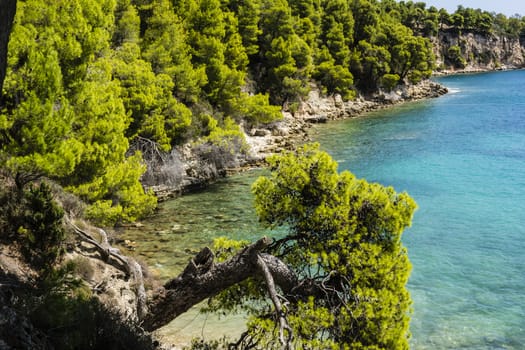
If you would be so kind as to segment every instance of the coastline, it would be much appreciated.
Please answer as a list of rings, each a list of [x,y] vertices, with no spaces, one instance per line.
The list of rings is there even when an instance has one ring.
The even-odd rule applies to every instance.
[[[227,169],[228,174],[233,174],[246,168],[257,167],[263,164],[266,157],[293,148],[295,145],[309,141],[308,130],[313,124],[326,123],[331,121],[358,117],[366,113],[392,107],[399,104],[440,97],[448,93],[448,89],[430,78],[415,85],[398,86],[391,92],[382,91],[368,96],[359,95],[356,99],[344,102],[339,95],[322,96],[317,89],[312,89],[307,99],[301,102],[295,114],[286,109],[283,112],[283,120],[278,123],[258,129],[253,129],[246,135],[246,139],[251,149],[251,159],[238,169]],[[503,65],[497,68],[491,67],[469,66],[463,69],[434,71],[431,77],[438,77],[454,75],[462,75],[509,71],[525,69],[523,66],[511,65]]]
[[[525,67],[518,66],[512,65],[504,65],[497,68],[489,69],[491,68],[471,67],[467,67],[463,69],[453,70],[455,69],[449,70],[445,70],[437,71],[433,72],[432,77],[436,77],[454,75],[460,75],[475,74],[493,72],[498,72],[518,70],[525,69]]]
[[[387,108],[404,103],[439,97],[448,93],[448,89],[430,78],[415,85],[406,85],[398,86],[391,91],[381,91],[368,95],[358,95],[354,100],[343,101],[340,95],[322,95],[314,85],[308,96],[293,109],[285,104],[282,113],[284,118],[280,121],[254,128],[244,132],[246,142],[248,146],[248,152],[230,153],[208,147],[205,152],[191,144],[186,144],[175,148],[161,159],[154,159],[152,164],[148,162],[148,171],[143,177],[143,186],[148,191],[153,191],[159,202],[185,194],[202,190],[220,178],[251,169],[265,166],[265,161],[268,156],[292,149],[297,145],[310,141],[308,131],[312,125],[342,119],[358,117],[366,113]],[[505,65],[497,68],[491,67],[469,66],[464,69],[435,71],[433,77],[482,73],[523,69],[523,67],[515,65]]]
[[[245,154],[223,154],[211,156],[213,150],[208,150],[208,154],[199,153],[199,149],[188,144],[175,148],[158,163],[159,159],[154,159],[152,163],[148,165],[148,171],[142,179],[145,189],[153,191],[159,202],[188,193],[204,189],[210,184],[220,178],[247,170],[264,166],[268,156],[292,149],[297,145],[309,141],[308,130],[313,124],[325,123],[334,120],[354,118],[369,112],[387,108],[403,103],[438,97],[445,94],[449,91],[443,86],[431,80],[427,79],[415,85],[407,85],[399,86],[388,92],[382,91],[369,95],[360,95],[353,100],[343,101],[340,95],[322,95],[318,89],[313,87],[306,99],[300,102],[296,109],[292,112],[290,106],[283,106],[283,119],[277,122],[251,129],[245,133],[245,139],[249,149]]]
[[[308,130],[313,124],[326,123],[331,121],[358,117],[366,113],[391,107],[403,103],[438,97],[449,92],[445,87],[431,80],[425,80],[416,85],[400,86],[389,92],[381,91],[372,95],[366,96],[360,95],[355,100],[343,101],[340,95],[322,96],[318,90],[314,89],[309,93],[308,98],[301,102],[296,112],[292,113],[286,107],[283,113],[283,121],[258,129],[252,129],[245,137],[251,149],[251,157],[245,166],[262,163],[267,156],[287,150],[298,144],[308,141]]]

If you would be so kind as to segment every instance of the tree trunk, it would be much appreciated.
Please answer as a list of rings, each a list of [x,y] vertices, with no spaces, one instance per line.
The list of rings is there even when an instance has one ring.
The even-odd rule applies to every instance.
[[[266,273],[271,273],[274,282],[286,293],[290,291],[299,284],[296,276],[282,261],[271,255],[260,252],[271,243],[271,239],[264,237],[246,248],[230,259],[222,263],[214,264],[214,256],[209,248],[205,248],[194,257],[179,276],[167,282],[151,301],[148,306],[149,311],[143,321],[143,328],[150,331],[160,328],[193,306],[206,299],[214,296],[224,290],[251,277],[265,276],[260,267],[263,263],[267,269]],[[271,287],[268,292],[272,293]]]
[[[3,84],[5,78],[7,65],[7,53],[9,38],[14,18],[16,11],[16,0],[0,0],[0,102],[1,100]]]
[[[188,264],[182,273],[177,277],[169,281],[161,288],[153,293],[153,297],[147,300],[141,267],[132,259],[122,255],[109,244],[106,233],[99,228],[100,240],[95,239],[87,230],[83,230],[76,226],[66,215],[66,224],[76,232],[82,241],[89,243],[95,247],[105,262],[126,273],[128,277],[132,278],[137,298],[136,315],[145,330],[153,331],[165,325],[200,302],[216,295],[222,291],[251,277],[258,277],[265,281],[269,296],[273,303],[279,319],[280,329],[280,340],[284,349],[289,349],[292,333],[291,329],[288,325],[276,288],[278,286],[287,300],[293,302],[310,295],[316,296],[320,294],[321,289],[315,281],[307,278],[300,280],[294,272],[283,262],[278,257],[261,252],[272,243],[272,239],[265,237],[248,246],[227,261],[215,264],[213,252],[207,247],[201,250]]]

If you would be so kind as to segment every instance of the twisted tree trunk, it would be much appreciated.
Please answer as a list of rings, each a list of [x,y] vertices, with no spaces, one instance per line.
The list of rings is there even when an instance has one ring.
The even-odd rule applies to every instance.
[[[197,304],[206,299],[214,296],[222,291],[251,277],[258,277],[265,281],[269,296],[274,306],[275,312],[279,321],[280,333],[280,340],[284,349],[289,349],[293,335],[286,318],[276,287],[278,286],[287,300],[294,301],[309,295],[319,295],[320,289],[316,282],[307,278],[300,280],[294,272],[283,262],[277,257],[261,252],[273,242],[270,238],[264,237],[248,246],[226,261],[215,264],[213,252],[207,247],[201,250],[188,264],[182,273],[177,277],[169,281],[161,288],[153,293],[152,297],[147,301],[141,268],[134,260],[120,254],[118,250],[110,246],[104,231],[100,230],[101,240],[97,240],[88,232],[79,228],[66,217],[66,223],[77,233],[81,240],[94,246],[98,251],[105,262],[124,272],[133,279],[137,298],[136,313],[144,329],[148,331],[153,331],[165,325]]]
[[[286,294],[299,284],[298,279],[294,272],[289,269],[287,265],[272,255],[261,253],[261,251],[271,243],[271,239],[264,237],[246,248],[227,261],[215,264],[213,254],[209,248],[205,248],[194,257],[179,276],[167,282],[164,286],[149,303],[148,312],[143,321],[143,327],[149,331],[157,329],[166,324],[198,303],[250,277],[260,276],[267,280],[272,279]],[[274,285],[269,285],[268,290],[272,300],[276,300]],[[278,303],[276,309],[281,308]]]

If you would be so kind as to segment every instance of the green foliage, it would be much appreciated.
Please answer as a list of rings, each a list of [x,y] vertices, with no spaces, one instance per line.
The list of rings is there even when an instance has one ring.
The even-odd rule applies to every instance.
[[[188,3],[188,9],[178,8],[179,14],[184,20],[184,25],[188,32],[188,42],[191,47],[192,62],[197,69],[202,69],[206,74],[207,80],[202,89],[211,103],[220,108],[227,108],[233,99],[239,95],[245,76],[245,69],[248,60],[242,42],[242,38],[238,31],[238,21],[230,12],[222,8],[219,0],[199,0]]]
[[[269,177],[260,177],[253,185],[256,210],[261,222],[271,228],[279,227],[286,232],[269,247],[269,253],[282,259],[307,284],[317,284],[319,290],[312,287],[310,295],[281,294],[287,301],[284,307],[285,317],[293,332],[292,348],[318,349],[408,349],[410,309],[411,301],[406,286],[411,267],[406,251],[401,242],[401,233],[410,225],[416,206],[414,200],[405,193],[397,193],[391,188],[357,179],[348,171],[337,173],[337,164],[329,155],[319,150],[318,145],[306,145],[294,152],[290,152],[268,159],[272,172]],[[272,317],[272,308],[268,305],[265,284],[261,279],[252,278],[230,288],[211,300],[205,311],[230,312],[241,310],[249,314],[248,331],[242,340],[243,344],[271,349],[280,348],[278,320]],[[227,260],[249,244],[222,238],[215,241],[214,248],[220,261]]]
[[[451,46],[448,50],[447,54],[447,58],[454,67],[459,68],[463,68],[467,65],[466,59],[462,56],[461,52],[461,48],[458,46]]]
[[[10,39],[7,76],[3,87],[0,114],[0,166],[15,172],[48,176],[89,203],[85,214],[104,225],[135,220],[152,212],[157,202],[151,193],[145,193],[139,181],[145,169],[140,153],[129,154],[129,143],[139,136],[158,143],[164,152],[190,137],[200,140],[196,144],[203,156],[225,163],[246,150],[241,125],[251,127],[281,119],[280,107],[286,105],[293,112],[315,82],[326,94],[339,94],[345,99],[352,99],[358,90],[370,92],[428,78],[435,64],[428,36],[435,36],[439,31],[493,33],[516,39],[524,33],[525,20],[459,6],[453,15],[420,2],[360,0],[261,0],[56,0],[19,0],[16,20]],[[254,187],[260,219],[269,226],[286,225],[290,231],[287,242],[273,247],[296,271],[305,274],[317,271],[330,281],[341,280],[346,306],[317,298],[298,301],[287,310],[290,323],[298,336],[295,344],[301,348],[327,348],[336,347],[406,348],[409,301],[405,286],[409,263],[399,240],[402,229],[408,225],[416,204],[405,194],[396,194],[393,190],[359,180],[345,172],[338,175],[334,161],[315,148],[306,148],[270,161],[275,171],[271,179],[261,180]],[[44,185],[26,190],[0,192],[5,215],[0,216],[3,236],[17,236],[26,247],[29,260],[53,261],[60,258],[60,210],[53,204],[49,190]],[[232,308],[244,296],[258,300],[265,296],[260,281],[250,280],[222,295]],[[260,316],[252,322],[253,337],[262,334],[261,342],[275,332],[273,321]],[[452,46],[446,55],[447,62],[461,69],[467,65],[459,46]],[[222,242],[223,256],[242,245]],[[269,309],[251,303],[248,309],[259,316]],[[59,280],[67,271],[49,270],[49,280]]]
[[[26,263],[34,270],[35,274],[28,274],[27,280],[32,286],[28,289],[31,294],[24,302],[24,307],[28,308],[30,312],[34,312],[51,296],[68,295],[74,291],[82,292],[81,283],[72,274],[74,267],[72,263],[64,263],[63,260],[66,235],[62,225],[63,209],[55,200],[50,186],[46,182],[30,183],[34,177],[19,173],[13,179],[8,175],[0,179],[3,186],[0,196],[1,202],[0,209],[0,229],[2,233],[0,239],[18,249]],[[30,182],[28,187],[26,181]]]
[[[310,78],[312,67],[312,48],[294,31],[294,20],[285,0],[270,0],[262,7],[261,14],[260,27],[262,32],[260,38],[260,51],[256,61],[261,62],[254,75],[261,76],[259,90],[269,92],[272,103],[281,105],[306,95],[308,91],[307,83]]]
[[[294,333],[293,349],[321,349],[332,350],[349,348],[347,344],[338,344],[336,340],[327,336],[330,332],[330,328],[334,327],[335,318],[328,308],[318,306],[314,298],[310,297],[305,301],[299,301],[296,306],[293,312],[288,314],[288,322]],[[252,317],[248,323],[248,331],[251,338],[252,342],[257,344],[261,349],[279,349],[281,346],[278,340],[279,336],[279,331],[274,322],[266,317]]]
[[[0,239],[15,243],[22,253],[25,261],[37,271],[39,275],[37,283],[43,288],[45,284],[57,285],[51,281],[65,278],[67,269],[63,271],[55,266],[62,260],[64,252],[64,240],[66,236],[62,224],[63,210],[55,201],[49,185],[44,182],[37,184],[30,184],[27,190],[25,176],[19,173],[13,178],[9,176],[0,178],[2,189],[0,193],[0,228],[1,234]]]
[[[239,126],[234,120],[228,117],[223,120],[222,125],[215,119],[207,115],[208,123],[207,127],[208,135],[204,137],[202,141],[219,148],[221,152],[224,152],[233,155],[239,152],[243,152],[247,150],[247,147],[244,135]]]
[[[337,65],[347,66],[349,62],[350,50],[350,45],[353,41],[354,21],[353,15],[348,6],[348,2],[337,0],[328,0],[323,3],[324,14],[322,17],[321,30],[322,28],[321,38],[325,46]]]
[[[214,340],[210,341],[206,341],[203,339],[192,339],[192,341],[189,347],[185,347],[182,349],[187,350],[215,350],[222,349],[227,347],[227,342],[225,341],[218,341]]]
[[[190,42],[183,27],[183,23],[175,12],[169,1],[165,0],[160,0],[152,2],[151,11],[152,15],[145,21],[146,28],[143,40],[143,56],[151,65],[155,73],[164,73],[171,77],[174,85],[173,92],[176,97],[186,102],[196,102],[200,96],[201,88],[207,83],[207,79],[204,67],[197,68],[193,66],[192,61]]]
[[[54,202],[50,188],[46,183],[42,182],[37,188],[32,186],[23,194],[23,201],[21,204],[24,208],[20,216],[15,219],[20,225],[17,229],[17,233],[22,236],[21,240],[22,250],[27,260],[34,266],[41,270],[42,274],[46,275],[53,269],[53,265],[58,261],[64,252],[62,245],[65,238],[65,233],[62,227],[63,210]]]
[[[232,105],[233,110],[232,114],[237,116],[247,122],[248,126],[256,126],[260,124],[267,124],[282,119],[282,115],[280,107],[270,105],[268,94],[261,94],[249,95],[241,92],[239,98],[235,99]]]
[[[395,3],[382,1],[383,9],[387,12],[396,11],[402,24],[413,30],[417,34],[428,37],[437,35],[439,31],[443,31],[456,33],[465,32],[470,32],[485,35],[489,35],[494,34],[506,36],[508,38],[518,38],[520,32],[525,26],[524,18],[519,15],[508,17],[500,13],[490,12],[477,8],[468,8],[460,5],[454,13],[448,13],[444,8],[438,9],[432,6],[427,9],[425,3],[412,1]]]
[[[259,4],[253,0],[231,0],[229,3],[229,8],[234,12],[238,21],[238,31],[242,38],[242,44],[244,47],[247,55],[253,55],[257,53],[259,49],[258,42],[258,38],[261,32],[258,26],[261,8]]]
[[[257,214],[263,224],[270,227],[285,226],[290,232],[273,246],[272,253],[283,258],[299,275],[306,275],[315,280],[323,280],[328,294],[287,305],[287,316],[294,331],[294,347],[408,349],[408,327],[411,302],[406,286],[410,270],[406,249],[401,244],[401,233],[410,223],[417,204],[405,193],[398,194],[391,188],[357,179],[350,172],[337,173],[337,163],[315,145],[302,147],[296,151],[273,157],[269,161],[273,174],[269,177],[261,177],[253,186]],[[263,341],[268,341],[267,346],[274,347],[276,327],[272,320],[260,316],[251,323],[250,330]],[[337,299],[331,299],[328,290],[337,290]]]
[[[125,155],[129,145],[126,134],[131,122],[125,107],[131,109],[131,99],[142,93],[130,94],[132,84],[122,79],[127,85],[113,79],[113,64],[120,79],[126,73],[124,60],[136,58],[123,49],[120,61],[109,59],[110,42],[114,19],[112,15],[116,7],[113,1],[87,1],[55,2],[45,5],[38,0],[19,1],[16,24],[13,29],[9,52],[9,66],[4,97],[6,107],[2,112],[2,133],[4,142],[1,151],[2,165],[15,171],[44,174],[55,179],[75,192],[83,192],[76,187],[96,183],[127,162]],[[123,215],[119,220],[126,220],[136,216],[124,213],[151,212],[151,205],[140,209],[148,195],[143,193],[135,196],[121,195],[112,198],[111,205],[121,206]],[[119,34],[114,39],[130,47],[137,38],[137,19],[131,7],[120,18]],[[174,125],[170,129],[176,133],[189,117],[172,101],[161,100],[162,112],[169,110],[165,124]],[[120,183],[128,186],[118,191],[127,193],[131,187],[136,192],[140,185],[138,176],[134,170],[126,180],[120,179]],[[110,197],[116,190],[108,188],[99,188],[96,192],[105,192],[104,198]],[[102,205],[92,196],[83,196],[97,206]],[[134,63],[137,70],[146,70],[150,66]],[[167,87],[154,98],[167,91],[169,96],[172,85],[168,82]],[[66,34],[74,27],[74,35]]]
[[[225,237],[217,237],[213,242],[213,250],[215,253],[215,257],[218,262],[223,262],[230,258],[237,252],[248,245],[250,241],[240,241],[229,239]]]
[[[87,216],[101,224],[107,225],[114,224],[121,221],[126,222],[132,222],[140,218],[151,214],[156,206],[156,197],[151,193],[145,193],[139,181],[140,177],[145,170],[145,166],[142,162],[142,158],[140,152],[127,158],[122,162],[109,167],[104,174],[98,177],[91,182],[80,185],[70,189],[73,192],[93,203],[87,210]]]
[[[317,65],[313,77],[325,87],[327,93],[332,94],[337,93],[341,95],[344,100],[352,99],[355,95],[355,91],[353,88],[353,76],[348,69],[341,65],[335,64],[335,60],[331,57],[325,48],[320,59],[324,61]]]
[[[391,91],[398,83],[400,78],[397,74],[386,74],[382,77],[382,81],[381,83],[382,87],[386,89],[387,91]]]
[[[261,305],[260,300],[264,300],[266,291],[259,281],[250,278],[223,291],[209,300],[207,305],[201,309],[201,312],[218,312],[223,314],[237,312],[245,312],[254,315],[261,313]],[[250,242],[244,240],[240,241],[229,239],[225,237],[219,237],[214,240],[213,247],[217,261],[222,262],[230,258],[247,246]]]
[[[175,87],[172,79],[165,73],[154,74],[150,64],[140,58],[140,49],[138,45],[126,43],[116,52],[115,58],[111,61],[113,68],[113,75],[119,79],[122,88],[121,97],[125,110],[131,113],[132,122],[125,132],[129,138],[140,136],[155,141],[160,144],[165,151],[171,149],[172,144],[179,140],[191,123],[191,111],[183,104],[178,101],[172,94]]]
[[[4,84],[0,114],[0,165],[16,171],[44,174],[77,193],[85,193],[83,188],[105,183],[101,179],[125,164],[129,145],[137,136],[156,142],[164,152],[177,144],[209,136],[208,123],[203,114],[217,116],[218,125],[224,130],[224,120],[230,117],[245,128],[281,119],[279,108],[286,105],[292,112],[315,84],[326,94],[339,94],[346,100],[354,98],[357,91],[374,92],[381,88],[391,89],[397,84],[416,83],[429,77],[435,67],[430,42],[425,36],[435,36],[438,31],[467,31],[485,34],[494,33],[517,39],[525,29],[524,19],[461,7],[453,15],[420,2],[321,0],[265,0],[261,2],[250,0],[75,0],[67,1],[19,0],[16,18],[10,38],[7,75]],[[135,217],[148,194],[133,196],[136,200],[122,200],[122,195],[114,199],[115,188],[105,188],[99,196],[81,195],[92,204],[91,214],[98,218],[106,211],[111,219],[100,219],[106,222],[125,221]],[[459,68],[467,65],[458,48],[452,47],[446,55],[446,62]],[[138,180],[141,176],[134,173],[123,184]],[[484,54],[478,61],[485,62],[491,58]]]
[[[114,349],[155,349],[154,341],[131,321],[122,321],[122,316],[105,309],[91,293],[90,289],[74,276],[79,269],[74,262],[63,262],[66,233],[62,226],[63,208],[55,201],[51,186],[44,182],[30,182],[34,177],[28,174],[19,173],[12,177],[6,173],[0,173],[0,238],[3,243],[11,244],[19,249],[24,259],[37,274],[27,274],[27,288],[15,288],[10,302],[21,316],[28,319],[32,326],[47,337],[46,343],[56,349],[105,349],[109,346]]]

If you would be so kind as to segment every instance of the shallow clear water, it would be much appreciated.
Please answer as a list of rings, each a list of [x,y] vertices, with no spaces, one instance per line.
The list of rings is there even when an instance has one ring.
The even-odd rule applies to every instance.
[[[415,198],[419,206],[412,225],[403,238],[413,265],[409,286],[414,302],[414,311],[411,325],[413,349],[525,349],[525,224],[525,70],[465,76],[452,76],[438,79],[452,91],[442,98],[410,104],[358,118],[319,126],[312,130],[312,137],[340,163],[340,170],[349,169],[358,176],[406,191]],[[174,200],[164,204],[158,214],[140,230],[126,231],[125,238],[138,241],[137,253],[156,266],[162,278],[173,276],[195,251],[219,235],[255,239],[266,233],[258,226],[251,207],[250,184],[260,173],[250,172],[225,180],[208,191]],[[208,321],[203,329],[190,319],[180,324],[174,324],[162,332],[167,336],[179,337],[181,327],[198,329],[196,336],[205,329],[216,335],[226,333],[223,321]]]
[[[155,215],[142,222],[138,228],[119,228],[119,238],[132,241],[132,246],[137,246],[130,253],[137,255],[148,262],[158,275],[164,280],[174,277],[183,270],[189,260],[206,245],[210,245],[215,237],[225,236],[234,239],[256,240],[264,235],[276,234],[266,230],[259,226],[252,204],[251,185],[265,170],[255,169],[226,179],[221,179],[203,191],[187,195],[161,203]]]
[[[124,251],[148,263],[149,268],[163,280],[175,277],[182,271],[192,257],[207,244],[209,247],[215,237],[224,236],[234,239],[243,239],[254,241],[265,235],[273,236],[279,233],[266,230],[259,226],[252,204],[251,185],[260,175],[264,174],[265,170],[255,169],[217,182],[204,191],[181,197],[162,203],[154,216],[143,222],[140,228],[120,228],[119,238],[130,241],[135,250]],[[158,337],[166,344],[173,344],[179,347],[190,345],[192,338],[217,339],[227,336],[234,339],[245,330],[246,316],[241,314],[225,317],[199,313],[198,305],[156,332]]]

